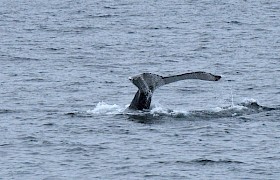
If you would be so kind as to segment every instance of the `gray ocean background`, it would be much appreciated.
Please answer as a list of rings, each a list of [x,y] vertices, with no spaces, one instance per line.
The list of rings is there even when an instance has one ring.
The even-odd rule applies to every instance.
[[[192,0],[144,0],[140,1],[130,0],[82,0],[78,1],[70,0],[1,0],[0,15],[0,179],[161,179],[279,179],[280,175],[280,7],[280,1],[266,0],[230,0],[226,1]],[[165,76],[184,73],[193,71],[204,71],[223,76],[221,80],[216,82],[193,80],[182,81],[167,85],[154,92],[151,111],[126,111],[137,89],[127,78],[145,72],[149,72]]]

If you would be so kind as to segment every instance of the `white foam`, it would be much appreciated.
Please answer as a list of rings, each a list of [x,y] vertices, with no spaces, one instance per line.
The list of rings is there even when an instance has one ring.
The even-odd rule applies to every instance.
[[[212,111],[215,112],[220,112],[224,110],[222,107],[215,107],[217,108],[213,108]]]
[[[123,112],[125,108],[118,106],[120,105],[113,104],[113,105],[105,103],[106,102],[99,102],[93,110],[88,110],[87,113],[98,114],[118,114]]]
[[[232,106],[228,109],[240,111],[245,109],[249,109],[247,107],[240,105],[236,105]]]
[[[168,109],[165,108],[161,106],[156,105],[156,106],[151,109],[150,113],[153,114],[167,114],[168,113]]]
[[[257,100],[256,100],[252,98],[246,98],[242,101],[246,104],[254,103],[258,103]]]
[[[169,109],[159,104],[157,104],[151,109],[150,113],[155,116],[164,115],[175,117],[185,116],[186,115],[190,113],[182,110],[175,110]]]

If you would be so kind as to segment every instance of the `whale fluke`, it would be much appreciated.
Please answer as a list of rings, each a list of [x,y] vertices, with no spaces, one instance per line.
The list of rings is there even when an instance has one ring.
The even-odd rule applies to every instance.
[[[220,76],[214,75],[210,73],[202,72],[190,72],[192,73],[188,73],[177,75],[165,77],[158,75],[150,73],[145,73],[135,76],[129,78],[129,79],[134,85],[138,87],[138,90],[133,99],[129,107],[131,109],[139,110],[148,109],[150,108],[151,100],[153,92],[158,88],[166,84],[172,83],[178,81],[188,79],[196,79],[210,81],[217,81],[222,77]]]

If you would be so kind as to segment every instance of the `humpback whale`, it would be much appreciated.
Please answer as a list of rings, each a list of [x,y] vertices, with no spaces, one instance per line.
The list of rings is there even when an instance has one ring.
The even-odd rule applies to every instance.
[[[196,79],[210,81],[217,81],[222,77],[220,76],[211,74],[211,73],[202,72],[198,71],[200,72],[194,72],[177,75],[176,75],[165,77],[158,75],[150,73],[142,73],[142,74],[131,77],[129,79],[138,89],[132,101],[129,106],[129,109],[138,110],[148,109],[150,108],[151,100],[153,94],[156,89],[164,85],[178,81],[188,79]]]

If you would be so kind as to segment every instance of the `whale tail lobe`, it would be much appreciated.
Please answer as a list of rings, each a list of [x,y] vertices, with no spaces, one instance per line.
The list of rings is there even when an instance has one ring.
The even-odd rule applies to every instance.
[[[178,81],[188,79],[194,79],[210,81],[217,81],[222,77],[220,76],[214,75],[210,73],[202,72],[190,72],[192,73],[187,73],[178,75],[165,77],[163,78],[165,83],[166,84],[167,84]]]

